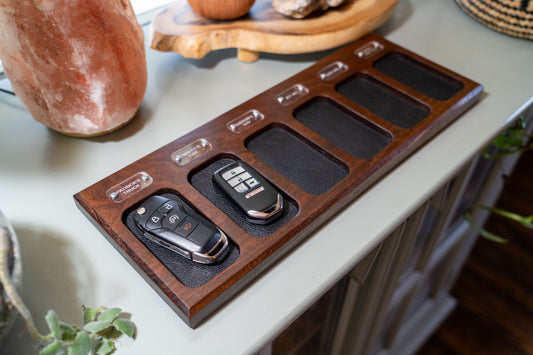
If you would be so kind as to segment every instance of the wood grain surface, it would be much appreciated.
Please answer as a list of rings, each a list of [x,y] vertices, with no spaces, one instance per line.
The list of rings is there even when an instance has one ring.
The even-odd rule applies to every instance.
[[[211,51],[227,48],[237,48],[239,59],[250,62],[257,60],[260,52],[287,54],[305,53],[334,48],[355,40],[369,33],[378,27],[392,15],[398,0],[348,0],[340,7],[314,13],[303,19],[298,20],[285,17],[273,10],[270,0],[257,0],[247,15],[238,19],[229,21],[216,21],[207,19],[195,13],[185,0],[179,0],[171,6],[155,16],[151,25],[150,38],[151,47],[161,51],[174,51],[188,58],[201,58]]]

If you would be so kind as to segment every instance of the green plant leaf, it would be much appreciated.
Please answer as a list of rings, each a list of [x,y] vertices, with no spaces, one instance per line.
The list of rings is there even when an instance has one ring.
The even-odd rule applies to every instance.
[[[75,339],[77,332],[75,327],[66,323],[60,321],[60,327],[62,334],[62,339],[60,340],[67,341],[71,341]]]
[[[121,309],[119,308],[112,308],[104,311],[98,316],[98,321],[102,321],[102,322],[106,321],[111,322],[116,319],[121,311]]]
[[[56,342],[52,343],[42,350],[40,351],[40,355],[57,355],[61,354],[60,351],[62,347],[62,342],[58,341],[54,341]]]
[[[113,340],[108,338],[103,338],[99,344],[96,349],[96,354],[99,355],[106,355],[110,354],[115,351],[115,344]]]
[[[97,314],[101,311],[101,308],[92,308],[83,306],[84,316],[84,324],[90,323],[91,322],[96,321]]]
[[[117,318],[113,323],[113,325],[115,329],[123,334],[127,335],[128,337],[133,338],[135,331],[135,327],[134,323],[127,319],[123,318]]]
[[[93,321],[95,322],[91,322],[84,325],[84,329],[89,332],[93,333],[97,333],[101,332],[105,330],[111,326],[111,322],[107,321]]]
[[[527,125],[526,121],[523,117],[519,117],[515,122],[493,140],[489,146],[484,149],[483,156],[488,159],[495,159],[512,154],[523,152],[533,149],[533,143],[528,145],[529,139],[533,137],[533,135],[527,133]],[[496,151],[492,148],[497,148]]]
[[[69,350],[69,355],[88,355],[91,351],[91,342],[90,338],[88,334],[84,332],[79,332],[76,336],[74,342]]]
[[[56,340],[61,340],[62,336],[60,327],[60,323],[57,315],[55,311],[50,309],[45,317],[45,319],[51,332],[53,336]]]

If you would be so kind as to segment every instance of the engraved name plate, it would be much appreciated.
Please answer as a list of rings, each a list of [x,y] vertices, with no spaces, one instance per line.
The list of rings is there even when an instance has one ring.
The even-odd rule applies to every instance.
[[[140,172],[136,174],[116,185],[109,189],[106,193],[107,197],[116,203],[119,203],[138,193],[153,183],[153,180],[151,176],[144,172]]]
[[[208,152],[212,149],[212,145],[207,140],[202,138],[195,141],[187,145],[175,152],[171,156],[172,160],[179,165],[185,165],[190,162],[198,158]]]
[[[318,72],[317,74],[320,79],[326,81],[331,80],[337,77],[348,70],[348,66],[342,62],[338,61],[337,61],[330,64]]]
[[[277,102],[283,105],[288,105],[303,97],[309,93],[309,89],[304,86],[300,84],[297,84],[279,94],[276,98]]]
[[[235,133],[240,133],[253,126],[264,119],[264,115],[257,110],[251,110],[230,121],[226,126],[229,130]]]
[[[366,58],[378,53],[384,49],[384,46],[380,43],[376,41],[372,41],[355,50],[355,55],[359,58]]]

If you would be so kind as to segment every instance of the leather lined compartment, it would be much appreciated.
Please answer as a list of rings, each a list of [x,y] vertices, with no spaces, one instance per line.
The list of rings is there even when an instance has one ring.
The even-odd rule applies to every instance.
[[[333,100],[320,97],[316,97],[295,110],[293,115],[296,120],[308,127],[353,156],[360,159],[369,159],[373,157],[391,143],[393,139],[392,135],[371,122],[337,104]]]
[[[161,263],[165,265],[172,274],[184,285],[191,288],[199,287],[210,281],[214,277],[238,259],[240,253],[237,245],[232,241],[230,236],[227,236],[229,240],[229,244],[227,253],[221,261],[213,264],[200,264],[187,259],[145,237],[133,220],[135,209],[124,215],[124,222],[130,230],[153,254]],[[174,193],[165,193],[161,196],[177,201],[190,215],[198,215],[198,212],[191,208],[186,201]]]
[[[433,69],[405,55],[398,52],[391,52],[374,62],[373,67],[383,73],[406,85],[411,87],[419,92],[436,100],[444,101],[449,99],[463,88],[463,84],[449,76]]]
[[[348,175],[348,169],[346,165],[308,141],[303,140],[284,126],[271,126],[245,141],[246,148],[290,181],[309,194],[320,195],[326,192]]]
[[[411,99],[407,96],[368,75],[358,73],[337,85],[336,90],[342,95],[391,123],[401,128],[411,128],[420,122],[428,116],[430,112],[429,108]]]
[[[223,191],[212,181],[212,174],[219,169],[232,162],[239,159],[233,156],[231,157],[221,156],[198,169],[189,175],[189,182],[203,195],[251,236],[259,238],[267,237],[276,231],[281,226],[286,223],[298,213],[298,206],[291,198],[282,192],[284,203],[284,208],[281,216],[271,223],[262,225],[251,223],[232,201],[230,201]]]

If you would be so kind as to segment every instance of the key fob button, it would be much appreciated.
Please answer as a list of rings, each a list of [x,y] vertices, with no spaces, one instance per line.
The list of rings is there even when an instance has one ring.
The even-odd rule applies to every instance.
[[[255,186],[259,185],[259,183],[255,178],[251,178],[247,180],[246,179],[246,184],[251,188],[255,187]]]
[[[162,220],[164,216],[162,213],[158,212],[154,212],[147,221],[146,224],[147,228],[152,229],[157,229],[161,228],[162,224]]]
[[[168,212],[174,209],[179,209],[179,208],[178,204],[175,201],[169,200],[168,201],[161,205],[157,210],[158,212],[165,213],[170,213]]]
[[[240,192],[238,193],[242,193],[248,190],[248,186],[247,188],[246,184],[242,183],[234,187],[235,191]]]
[[[166,215],[163,219],[162,223],[162,227],[173,231],[185,218],[185,216],[181,213],[177,213],[177,211],[173,210],[171,212]]]
[[[199,222],[195,219],[189,216],[188,215],[185,219],[175,230],[177,233],[185,237],[188,237],[199,224]]]
[[[241,183],[250,178],[251,176],[249,173],[245,172],[241,174],[227,181],[229,182],[230,186],[234,187],[240,183]]]
[[[245,171],[243,167],[238,166],[222,174],[223,179],[227,181],[228,180],[233,177]]]

